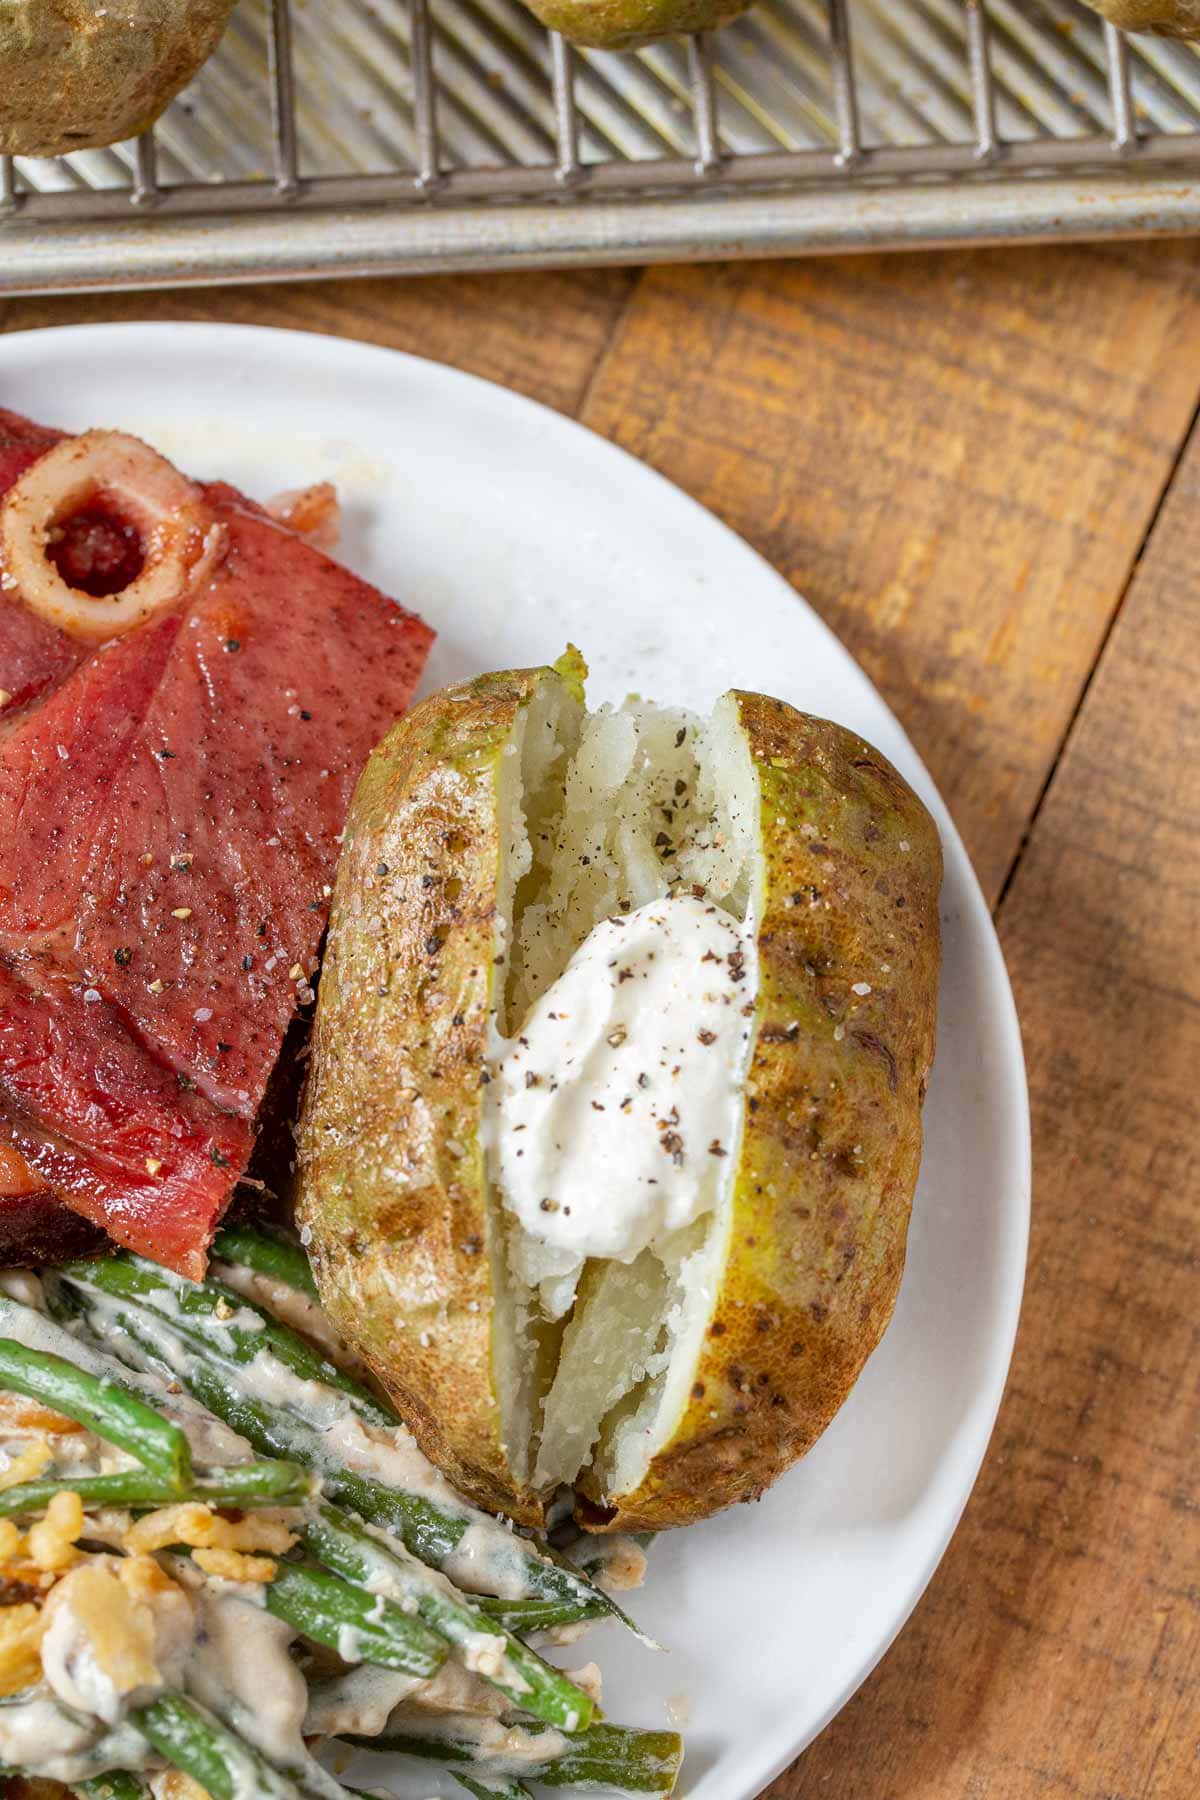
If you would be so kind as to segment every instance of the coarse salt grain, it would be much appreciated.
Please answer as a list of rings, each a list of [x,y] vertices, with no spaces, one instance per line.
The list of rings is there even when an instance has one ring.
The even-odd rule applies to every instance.
[[[212,1019],[213,1013],[212,1009],[207,1007],[202,1007],[195,1010],[193,1017],[195,1022],[200,1023],[205,1023]]]
[[[858,996],[863,997],[869,995],[872,991],[871,985],[866,982],[857,982],[852,985],[851,991]]]

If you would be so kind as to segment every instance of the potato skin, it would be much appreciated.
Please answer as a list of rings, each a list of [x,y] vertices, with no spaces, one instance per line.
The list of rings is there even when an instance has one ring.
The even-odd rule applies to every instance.
[[[592,1530],[659,1529],[692,1522],[762,1490],[813,1444],[844,1400],[889,1320],[899,1285],[921,1144],[920,1108],[934,1047],[941,850],[934,822],[895,768],[854,734],[758,694],[733,696],[759,779],[763,899],[758,931],[758,1017],[725,1271],[685,1411],[639,1489],[613,1504],[595,1490],[580,1497],[580,1516]],[[479,1122],[492,985],[499,842],[496,786],[500,759],[523,707],[550,669],[490,676],[422,703],[394,728],[370,760],[353,801],[333,905],[299,1140],[300,1210],[323,1303],[396,1400],[425,1451],[471,1499],[530,1524],[543,1522],[542,1496],[513,1487],[492,1387],[490,1255]]]
[[[89,0],[10,0],[0,11],[0,153],[42,157],[111,144],[146,130],[216,48],[236,0],[107,0],[102,10]]]
[[[1086,0],[1104,18],[1126,31],[1136,33],[1149,33],[1181,39],[1200,39],[1200,0]]]
[[[686,1411],[638,1490],[606,1510],[595,1493],[585,1522],[597,1530],[659,1529],[695,1521],[739,1500],[754,1499],[817,1440],[845,1399],[891,1316],[903,1269],[907,1229],[921,1153],[921,1105],[933,1056],[940,946],[937,904],[943,863],[937,830],[925,807],[890,763],[855,734],[759,694],[735,693],[740,721],[760,777],[760,838],[766,870],[759,928],[758,1037],[752,1059],[726,1266]]]
[[[542,23],[579,45],[610,50],[630,50],[671,34],[714,30],[742,14],[754,0],[525,0]]]
[[[396,724],[370,758],[352,802],[333,900],[298,1145],[298,1222],[311,1233],[310,1254],[323,1306],[390,1392],[425,1452],[466,1495],[524,1522],[540,1523],[543,1509],[532,1495],[516,1493],[504,1453],[491,1376],[491,1252],[478,1124],[494,969],[494,932],[500,848],[496,786],[501,756],[523,708],[550,669],[490,675],[422,702]]]

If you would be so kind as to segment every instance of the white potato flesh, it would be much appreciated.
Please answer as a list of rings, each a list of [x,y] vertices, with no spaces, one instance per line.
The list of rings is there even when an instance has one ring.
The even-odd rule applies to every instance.
[[[759,796],[756,776],[731,698],[720,700],[711,719],[635,700],[588,715],[558,682],[546,682],[524,716],[502,766],[499,797],[504,833],[496,944],[505,978],[496,1011],[494,1048],[518,1032],[521,1021],[599,921],[697,883],[709,899],[744,922],[753,910]],[[512,1235],[520,1229],[499,1192],[494,1140],[489,1159],[495,1310],[492,1353],[505,1445],[517,1476],[546,1492],[589,1471],[606,1495],[635,1490],[686,1403],[698,1352],[715,1302],[728,1228],[737,1145],[731,1146],[713,1210],[629,1263],[594,1258],[564,1278],[551,1250],[539,1269],[536,1243],[525,1237],[514,1259]]]

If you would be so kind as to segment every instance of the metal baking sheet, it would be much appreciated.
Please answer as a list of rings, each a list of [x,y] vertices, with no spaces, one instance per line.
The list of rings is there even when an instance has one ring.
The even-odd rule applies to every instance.
[[[0,159],[0,293],[181,285],[313,275],[603,263],[1190,232],[1200,226],[1200,53],[1168,39],[1124,37],[1072,0],[764,0],[723,32],[622,54],[569,50],[514,0],[242,0],[217,54],[145,139],[50,161]]]

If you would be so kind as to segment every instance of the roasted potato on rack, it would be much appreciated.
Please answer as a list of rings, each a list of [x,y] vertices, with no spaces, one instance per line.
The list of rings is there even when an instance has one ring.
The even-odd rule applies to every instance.
[[[665,36],[714,30],[745,12],[753,0],[525,0],[542,23],[578,45],[608,50],[630,50]]]
[[[299,1142],[300,1215],[323,1302],[407,1415],[425,1451],[476,1501],[533,1524],[565,1483],[592,1529],[658,1528],[687,1523],[761,1491],[814,1443],[845,1399],[893,1311],[920,1157],[922,1101],[934,1046],[941,852],[933,820],[892,765],[854,733],[756,693],[726,693],[709,718],[637,701],[587,714],[576,657],[554,667],[490,675],[426,700],[396,725],[371,758],[352,806],[332,909]]]
[[[1108,21],[1126,31],[1134,33],[1150,33],[1184,39],[1200,39],[1200,0],[1086,0]]]
[[[88,0],[6,0],[0,8],[0,153],[42,158],[109,144],[140,134],[150,126],[216,48],[236,0],[109,0],[101,7]]]

